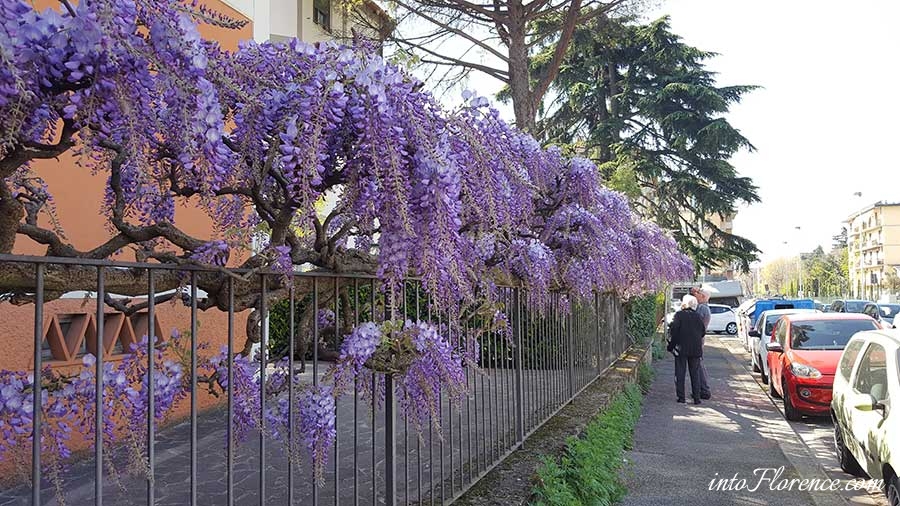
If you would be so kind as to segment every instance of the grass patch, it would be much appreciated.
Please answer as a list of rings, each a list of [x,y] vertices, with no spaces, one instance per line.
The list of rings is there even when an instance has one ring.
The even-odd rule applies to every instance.
[[[666,357],[667,352],[665,343],[660,339],[655,338],[651,344],[651,351],[653,360],[656,361],[661,360]]]
[[[644,362],[639,365],[637,378],[637,382],[642,393],[645,394],[649,392],[656,373],[652,366],[645,362]]]
[[[568,437],[565,453],[559,461],[553,458],[545,458],[538,472],[538,484],[533,490],[536,500],[533,504],[545,506],[610,505],[621,500],[627,492],[620,470],[625,450],[631,448],[635,423],[640,415],[642,398],[641,390],[652,381],[653,373],[649,366],[642,365],[638,377],[639,384],[630,384],[612,400],[607,409],[588,425],[582,437]]]

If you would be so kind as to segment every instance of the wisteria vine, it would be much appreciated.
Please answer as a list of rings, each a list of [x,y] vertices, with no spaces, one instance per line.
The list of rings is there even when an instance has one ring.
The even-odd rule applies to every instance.
[[[241,23],[210,13],[196,3],[179,0],[95,0],[74,4],[73,11],[35,10],[24,0],[0,1],[0,204],[19,203],[25,223],[0,230],[0,245],[12,244],[8,235],[24,234],[47,247],[50,255],[104,258],[132,244],[146,259],[227,266],[233,250],[251,242],[250,237],[265,232],[269,243],[243,262],[248,268],[268,264],[287,274],[303,263],[327,270],[376,273],[390,289],[410,275],[418,276],[438,308],[450,309],[492,298],[501,283],[526,287],[530,302],[545,304],[553,290],[582,296],[599,291],[630,296],[692,275],[693,266],[664,231],[635,217],[624,196],[605,187],[592,161],[566,157],[506,123],[485,98],[467,92],[463,105],[448,111],[413,78],[364,46],[246,41],[233,51],[201,38],[196,25],[201,21],[232,29]],[[424,322],[390,321],[359,325],[345,339],[327,384],[298,386],[297,406],[287,405],[283,392],[298,379],[282,362],[266,377],[267,413],[260,415],[258,360],[234,356],[235,421],[238,439],[257,429],[283,441],[289,428],[302,436],[320,477],[334,434],[335,401],[357,386],[377,404],[382,391],[374,370],[393,375],[400,405],[419,429],[434,420],[442,387],[454,400],[465,394],[465,369],[477,363],[477,346],[465,341],[454,346],[443,329]],[[61,462],[69,457],[66,443],[75,431],[93,438],[93,373],[89,356],[78,375],[0,371],[0,459],[29,447],[32,411],[30,391],[42,383],[43,447]],[[51,190],[41,183],[39,158],[50,158],[73,151],[81,168],[108,176],[102,208],[114,237],[90,251],[77,251],[59,230],[41,229],[35,213],[48,213],[55,224]],[[147,420],[145,340],[120,364],[104,364],[103,383],[106,398],[123,400],[105,407],[104,445],[125,441],[114,420]],[[161,420],[185,394],[182,365],[158,355],[154,419]],[[176,227],[175,207],[189,199],[213,217],[215,237],[193,238]],[[227,356],[222,352],[203,363],[222,389],[227,387]],[[319,326],[334,325],[334,314],[317,313]],[[316,212],[316,202],[330,201],[324,217]],[[222,292],[213,287],[202,287],[212,299]],[[299,426],[288,427],[291,413]]]

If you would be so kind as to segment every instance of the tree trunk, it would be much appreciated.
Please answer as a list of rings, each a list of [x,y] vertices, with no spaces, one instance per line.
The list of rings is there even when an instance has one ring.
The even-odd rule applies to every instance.
[[[14,198],[6,182],[0,179],[0,253],[8,254],[12,252],[17,234],[18,225],[24,214],[24,208],[22,204]]]
[[[526,44],[526,31],[525,21],[521,7],[517,2],[509,2],[509,86],[515,115],[516,125],[521,130],[532,133],[535,131],[536,112],[533,106],[528,51]]]

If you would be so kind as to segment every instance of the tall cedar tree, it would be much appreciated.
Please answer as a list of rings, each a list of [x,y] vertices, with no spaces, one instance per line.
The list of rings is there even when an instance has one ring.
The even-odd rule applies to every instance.
[[[646,25],[600,16],[591,23],[577,28],[551,92],[553,96],[539,125],[547,143],[564,145],[597,161],[605,179],[630,195],[638,211],[673,233],[681,248],[695,260],[697,266],[722,266],[737,263],[745,270],[759,251],[753,242],[720,229],[713,218],[734,214],[737,204],[758,202],[757,188],[748,177],[739,177],[729,158],[742,149],[754,150],[749,141],[722,116],[755,86],[716,86],[715,75],[703,63],[715,54],[685,44],[670,28],[667,16]],[[536,58],[535,75],[543,74],[542,65],[553,57],[551,48]]]

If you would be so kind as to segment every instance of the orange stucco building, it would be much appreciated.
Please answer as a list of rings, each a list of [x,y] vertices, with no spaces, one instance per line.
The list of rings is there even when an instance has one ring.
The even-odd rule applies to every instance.
[[[37,160],[32,164],[33,171],[44,180],[54,200],[56,214],[67,239],[75,248],[83,250],[97,246],[110,237],[103,209],[107,173],[91,174],[89,170],[79,166],[71,150],[55,160]],[[43,309],[44,364],[62,372],[69,372],[80,367],[82,356],[96,348],[96,299],[86,299],[82,293],[46,302]],[[0,301],[0,345],[4,351],[0,356],[0,369],[20,371],[33,369],[33,329],[35,305],[16,305]],[[147,333],[149,323],[145,311],[128,318],[110,308],[106,308],[104,345],[106,361],[122,360],[129,344]],[[247,24],[239,31],[203,25],[200,29],[202,35],[218,41],[225,49],[236,49],[239,41],[253,38],[253,27],[249,19],[222,1],[206,0],[204,4],[214,10],[234,18],[248,20]],[[227,313],[215,309],[199,312],[198,341],[209,344],[208,353],[217,353],[227,342]],[[190,308],[181,302],[158,304],[156,311],[156,334],[167,338],[173,329],[182,332],[190,330]],[[189,200],[176,208],[176,223],[181,229],[195,237],[214,239],[212,220]],[[19,234],[12,253],[24,255],[45,255],[45,247]],[[246,322],[249,311],[235,314],[234,327],[235,348],[240,350],[246,338]],[[199,388],[198,405],[201,409],[210,407],[222,401]],[[170,421],[187,417],[190,403],[186,400],[173,408],[169,416]],[[59,2],[52,0],[35,0],[35,9],[59,8]],[[114,258],[134,262],[134,257],[128,250]],[[8,461],[0,465],[0,475],[10,477],[7,467],[12,464]],[[91,446],[92,442],[72,440],[75,448]],[[49,218],[42,213],[40,226],[50,227]]]

